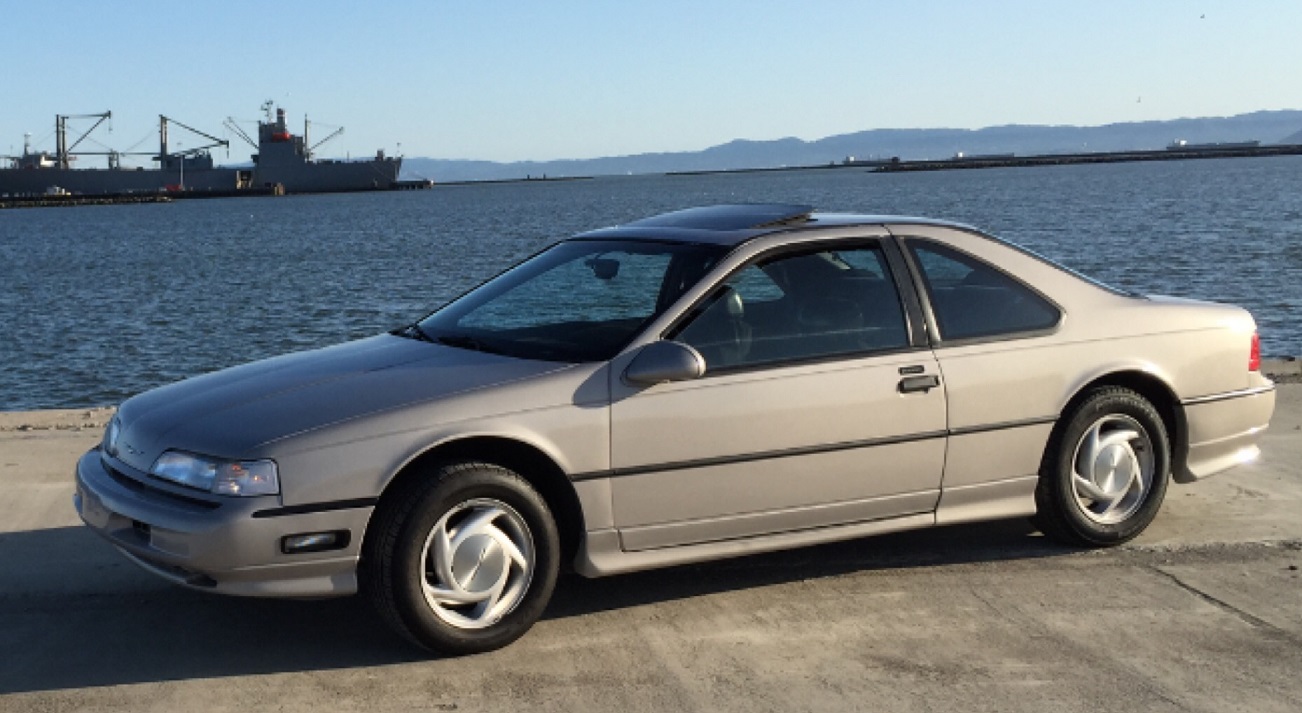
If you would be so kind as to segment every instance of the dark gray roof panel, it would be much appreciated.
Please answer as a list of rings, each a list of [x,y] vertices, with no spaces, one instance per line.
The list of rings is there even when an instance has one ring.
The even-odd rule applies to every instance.
[[[640,219],[623,225],[586,232],[576,237],[580,239],[643,239],[714,244],[732,246],[779,228],[804,222],[814,208],[806,205],[758,204],[729,204],[695,207]]]
[[[589,231],[576,236],[570,240],[643,240],[665,242],[711,244],[732,247],[764,234],[771,233],[772,229],[756,229],[727,231],[680,228],[619,226]]]
[[[784,204],[725,204],[690,208],[645,218],[626,224],[627,227],[679,228],[702,230],[729,231],[774,227],[806,218],[813,210],[813,206]]]

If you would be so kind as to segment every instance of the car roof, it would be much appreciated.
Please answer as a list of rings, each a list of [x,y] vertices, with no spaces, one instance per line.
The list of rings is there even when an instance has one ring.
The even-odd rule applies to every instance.
[[[971,229],[961,224],[918,217],[815,212],[813,206],[797,204],[745,203],[696,207],[657,215],[616,226],[594,230],[574,236],[572,240],[642,240],[704,243],[732,247],[763,235],[792,230],[863,225],[904,224],[924,224]]]

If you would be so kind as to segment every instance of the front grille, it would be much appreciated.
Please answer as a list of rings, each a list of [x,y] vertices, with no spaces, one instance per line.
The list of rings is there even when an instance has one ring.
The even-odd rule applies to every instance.
[[[140,493],[147,493],[151,496],[159,497],[181,505],[187,506],[192,509],[209,510],[214,510],[221,507],[221,503],[194,497],[185,496],[155,487],[150,484],[137,480],[113,467],[105,461],[104,466],[106,471],[115,482],[133,491]]]

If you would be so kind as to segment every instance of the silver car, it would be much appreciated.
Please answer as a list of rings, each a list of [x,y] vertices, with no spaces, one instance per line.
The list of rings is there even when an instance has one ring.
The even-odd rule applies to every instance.
[[[1156,515],[1170,480],[1183,484],[1251,460],[1274,409],[1274,384],[1259,373],[1259,345],[1252,316],[1235,306],[1119,292],[967,226],[915,218],[814,213],[806,206],[763,204],[694,208],[580,235],[553,245],[410,326],[371,338],[240,366],[155,389],[122,403],[102,442],[77,463],[75,503],[82,519],[140,566],[180,585],[237,596],[320,597],[365,592],[392,627],[420,646],[453,654],[494,650],[522,636],[543,612],[562,566],[597,576],[952,523],[1031,516],[1045,533],[1072,545],[1110,546],[1136,537]]]

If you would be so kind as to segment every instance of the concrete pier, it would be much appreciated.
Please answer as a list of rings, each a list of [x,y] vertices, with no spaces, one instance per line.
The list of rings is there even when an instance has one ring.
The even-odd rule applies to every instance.
[[[1296,361],[1271,361],[1266,368],[1280,380],[1276,416],[1262,443],[1262,460],[1192,485],[1172,485],[1155,524],[1135,543],[1105,551],[1075,550],[1048,542],[1022,521],[946,528],[598,580],[564,577],[545,617],[524,639],[499,652],[459,659],[429,659],[389,633],[360,598],[309,602],[230,599],[175,588],[139,570],[79,523],[71,505],[74,459],[99,440],[110,409],[0,414],[0,626],[0,712],[53,711],[249,711],[626,711],[1063,711],[1295,711],[1302,694],[1302,417],[1302,378]]]

